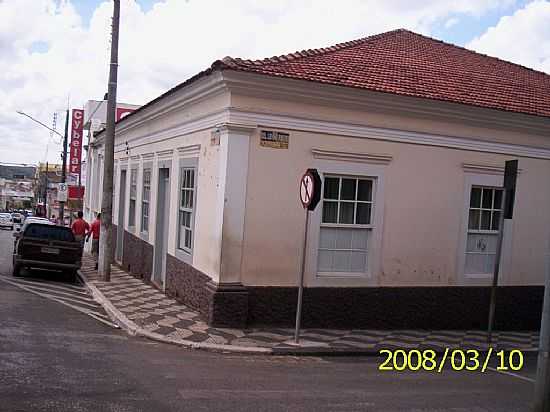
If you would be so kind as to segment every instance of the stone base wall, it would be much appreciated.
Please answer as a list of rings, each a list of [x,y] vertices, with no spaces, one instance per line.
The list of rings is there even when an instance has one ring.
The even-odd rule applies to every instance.
[[[190,265],[167,253],[166,268],[166,294],[171,297],[192,308],[204,315],[208,315],[211,295],[206,286],[210,278]]]
[[[304,288],[302,322],[303,328],[330,328],[343,329],[360,328],[385,329],[486,329],[490,297],[490,287],[382,287],[348,288]],[[256,326],[269,326],[294,327],[297,298],[297,288],[285,287],[247,287],[240,285],[220,285],[212,283],[210,277],[168,253],[166,277],[166,293],[186,305],[200,312],[211,326],[238,328]],[[505,286],[498,288],[495,326],[496,330],[538,330],[540,326],[544,287],[540,286]],[[138,246],[131,243],[136,241],[131,239],[124,243],[137,254]]]
[[[134,276],[143,279],[147,282],[150,282],[151,278],[153,261],[153,246],[147,242],[131,233],[124,230],[123,249],[122,268]]]
[[[490,297],[490,287],[377,287],[375,288],[304,288],[302,315],[302,326],[308,328],[344,328],[401,329],[486,329]],[[496,330],[538,330],[540,325],[544,287],[540,286],[507,286],[498,288],[496,305],[495,326]],[[249,296],[247,325],[273,325],[289,327],[294,326],[297,297],[297,288],[263,287],[248,287]]]

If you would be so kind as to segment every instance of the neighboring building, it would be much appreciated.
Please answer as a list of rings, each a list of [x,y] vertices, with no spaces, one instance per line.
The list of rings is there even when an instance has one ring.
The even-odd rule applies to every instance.
[[[51,217],[52,215],[59,216],[59,203],[57,199],[57,191],[58,185],[62,180],[62,164],[39,163],[36,173],[36,185],[35,194],[37,201],[37,206],[40,206],[41,211],[45,204],[46,209],[44,213],[47,217]]]
[[[31,165],[0,164],[0,210],[27,209],[33,207],[34,197],[34,188],[36,167]]]
[[[539,325],[545,274],[548,270],[550,239],[550,76],[401,29],[322,49],[304,51],[257,61],[225,58],[120,120],[116,126],[114,196],[113,200],[117,261],[126,269],[201,312],[211,324],[230,326],[265,324],[293,325],[304,228],[304,213],[298,197],[298,182],[306,168],[317,168],[323,179],[322,201],[309,219],[303,319],[305,327],[435,328],[480,328],[486,323],[497,235],[504,161],[520,159],[514,219],[506,222],[496,320],[498,328],[536,329]],[[101,162],[105,133],[99,133],[90,144],[90,156],[100,158],[88,175],[87,206],[97,211],[101,201]]]

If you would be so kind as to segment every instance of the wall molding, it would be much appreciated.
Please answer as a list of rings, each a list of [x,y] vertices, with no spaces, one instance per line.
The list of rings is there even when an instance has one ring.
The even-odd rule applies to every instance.
[[[169,150],[157,151],[156,154],[158,158],[163,160],[167,159],[171,159],[174,151],[173,149],[167,149]]]
[[[390,163],[393,158],[391,155],[379,154],[374,154],[351,152],[344,152],[324,150],[324,149],[313,148],[311,151],[315,159],[335,160],[342,161],[358,162],[362,163],[373,164],[382,164],[386,165]]]
[[[493,164],[482,164],[466,163],[462,163],[462,167],[465,173],[477,173],[499,175],[503,175],[505,170],[504,166]],[[518,169],[518,174],[520,174],[523,169]]]
[[[178,154],[181,157],[194,157],[199,155],[200,153],[201,146],[200,144],[196,144],[194,145],[193,145],[182,147],[177,148]]]
[[[214,131],[225,125],[236,125],[247,130],[253,128],[267,127],[286,130],[296,130],[323,134],[334,135],[422,145],[523,157],[545,159],[550,160],[550,149],[528,146],[490,142],[479,139],[474,139],[450,136],[374,127],[365,125],[344,123],[277,114],[273,114],[245,111],[233,108],[227,108],[179,124],[173,127],[164,129],[154,133],[144,133],[132,138],[126,139],[133,148],[168,140],[203,130]],[[125,150],[125,143],[116,138],[120,141],[115,146],[117,152]]]

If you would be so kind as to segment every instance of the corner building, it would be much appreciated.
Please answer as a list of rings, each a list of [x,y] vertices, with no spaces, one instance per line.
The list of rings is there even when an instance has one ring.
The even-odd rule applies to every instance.
[[[504,161],[518,158],[519,168],[514,219],[505,221],[503,254],[496,315],[497,329],[539,329],[544,280],[550,264],[550,76],[401,29],[322,49],[304,51],[257,61],[225,58],[120,120],[116,126],[114,216],[117,260],[123,268],[201,312],[211,325],[237,327],[265,324],[291,326],[294,320],[304,227],[304,213],[298,198],[298,181],[306,168],[317,168],[323,181],[321,202],[311,216],[308,231],[303,318],[304,327],[368,328],[482,328],[486,322],[501,207]],[[102,156],[104,132],[97,135],[90,146],[95,155]]]

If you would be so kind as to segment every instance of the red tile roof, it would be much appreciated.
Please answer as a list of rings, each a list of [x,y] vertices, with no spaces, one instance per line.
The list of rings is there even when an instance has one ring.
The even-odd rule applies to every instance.
[[[217,69],[227,69],[280,77],[304,80],[389,93],[451,102],[540,116],[550,117],[550,75],[478,53],[402,29],[400,29],[320,49],[308,50],[255,61],[229,57],[216,61],[203,75]]]

